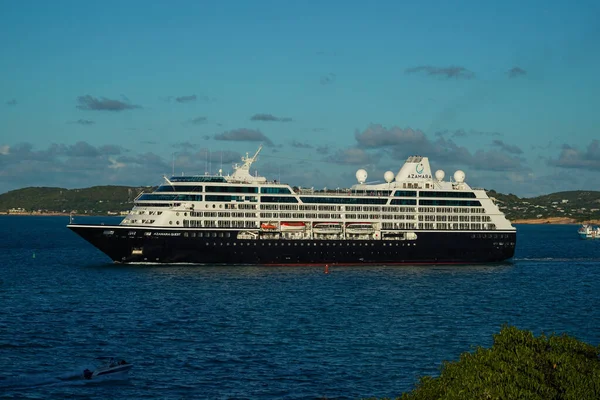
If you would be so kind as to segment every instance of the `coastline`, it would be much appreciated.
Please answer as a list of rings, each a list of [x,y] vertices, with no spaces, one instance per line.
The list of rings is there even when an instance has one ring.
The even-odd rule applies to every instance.
[[[70,217],[68,216],[78,217],[123,217],[123,215],[113,214],[89,214],[67,213],[58,213],[60,212],[54,213],[14,213],[0,212],[0,216],[63,216]]]
[[[574,225],[587,224],[598,225],[600,224],[600,220],[578,221],[572,218],[558,217],[547,217],[549,218],[531,219],[516,219],[511,221],[512,224],[551,224]]]

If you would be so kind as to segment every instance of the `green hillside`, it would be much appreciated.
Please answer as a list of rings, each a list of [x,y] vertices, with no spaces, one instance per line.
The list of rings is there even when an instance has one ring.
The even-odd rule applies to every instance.
[[[22,209],[26,212],[52,212],[67,213],[71,212],[93,214],[104,214],[111,212],[128,211],[133,205],[134,199],[143,191],[151,191],[155,188],[119,186],[96,186],[91,188],[79,189],[73,189],[42,187],[30,187],[11,191],[0,195],[0,212],[6,212],[17,209]]]
[[[541,196],[529,198],[520,198],[512,194],[506,195],[490,190],[487,194],[496,200],[499,207],[507,216],[510,220],[523,219],[535,219],[557,217],[574,219],[575,221],[600,220],[600,191],[571,191],[559,192]]]
[[[54,188],[48,187],[29,187],[8,192],[0,195],[0,212],[5,213],[15,209],[22,209],[26,213],[37,212],[67,213],[74,212],[81,214],[105,214],[109,212],[116,213],[131,210],[134,200],[142,191],[147,192],[154,191],[155,187],[103,186],[96,186],[91,188],[77,189]],[[531,198],[520,198],[513,194],[502,194],[490,189],[487,194],[494,199],[500,208],[510,220],[552,218],[550,217],[570,218],[576,221],[595,220],[600,220],[600,191],[575,191],[559,192]]]

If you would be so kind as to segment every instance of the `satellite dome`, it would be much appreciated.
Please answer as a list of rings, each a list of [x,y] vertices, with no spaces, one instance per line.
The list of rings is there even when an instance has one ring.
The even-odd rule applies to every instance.
[[[366,170],[362,169],[358,169],[355,175],[357,180],[360,184],[363,184],[366,180],[368,175]]]
[[[391,171],[388,171],[384,173],[384,178],[387,183],[391,183],[394,179],[395,178],[395,174]]]
[[[454,174],[454,178],[455,182],[459,183],[463,183],[465,179],[465,173],[461,170],[457,170]]]
[[[445,176],[445,172],[442,170],[437,170],[435,173],[435,177],[438,181],[442,181],[443,180]]]

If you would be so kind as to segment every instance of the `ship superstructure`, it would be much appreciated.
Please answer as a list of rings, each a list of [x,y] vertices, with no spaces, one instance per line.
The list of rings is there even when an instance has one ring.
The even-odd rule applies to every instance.
[[[294,187],[251,174],[250,168],[260,154],[260,149],[251,157],[247,154],[231,175],[198,175],[165,177],[163,182],[153,193],[142,193],[136,199],[133,208],[118,226],[68,224],[70,228],[117,262],[199,263],[205,264],[372,264],[431,263],[464,263],[501,261],[513,257],[516,240],[516,230],[483,189],[473,189],[465,181],[465,173],[457,170],[447,182],[444,172],[438,169],[432,176],[428,157],[410,156],[397,173],[389,171],[384,174],[385,183],[366,184],[367,172],[361,169],[356,172],[357,183],[348,189],[318,190]]]

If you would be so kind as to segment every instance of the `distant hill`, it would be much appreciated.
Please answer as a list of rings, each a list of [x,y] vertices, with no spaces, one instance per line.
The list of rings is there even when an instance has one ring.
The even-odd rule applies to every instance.
[[[0,195],[0,212],[4,213],[9,212],[16,213],[18,209],[26,213],[36,212],[51,213],[70,213],[98,215],[105,215],[109,213],[117,213],[130,210],[136,197],[142,192],[152,192],[155,187],[103,186],[96,186],[82,189],[72,189],[45,187],[30,187],[11,191]],[[559,192],[531,198],[520,198],[513,194],[502,194],[490,189],[487,194],[495,200],[499,207],[507,216],[511,220],[559,218],[567,218],[577,222],[589,220],[600,220],[600,191],[575,191]]]
[[[499,207],[506,215],[511,220],[534,219],[561,218],[568,218],[578,222],[600,219],[600,191],[571,191],[559,192],[546,195],[529,198],[520,198],[513,194],[506,195],[490,190],[487,194],[496,200]]]
[[[17,213],[17,211],[51,213],[68,213],[73,212],[81,214],[89,214],[94,215],[111,213],[117,213],[130,210],[136,197],[143,191],[149,192],[155,188],[147,187],[107,186],[96,186],[82,189],[71,189],[47,187],[31,187],[10,191],[0,195],[0,212]]]

